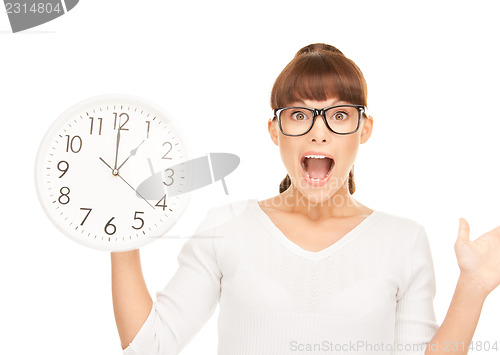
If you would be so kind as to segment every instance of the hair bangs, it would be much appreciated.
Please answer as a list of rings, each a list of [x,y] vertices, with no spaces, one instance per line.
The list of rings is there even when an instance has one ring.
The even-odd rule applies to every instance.
[[[359,104],[366,105],[366,84],[363,75],[356,65],[342,54],[323,51],[317,51],[298,55],[289,63],[275,81],[271,95],[271,107],[274,109],[282,107],[289,106],[294,102],[308,100],[324,101],[333,98],[353,104]]]

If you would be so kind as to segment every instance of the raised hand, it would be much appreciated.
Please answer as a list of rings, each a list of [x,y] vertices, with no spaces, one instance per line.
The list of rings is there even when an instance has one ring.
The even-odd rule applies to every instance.
[[[459,231],[454,247],[458,263],[461,271],[461,275],[474,282],[474,286],[478,287],[488,294],[500,284],[500,226],[497,227],[481,236],[473,241],[469,240],[470,227],[466,219],[460,218]]]

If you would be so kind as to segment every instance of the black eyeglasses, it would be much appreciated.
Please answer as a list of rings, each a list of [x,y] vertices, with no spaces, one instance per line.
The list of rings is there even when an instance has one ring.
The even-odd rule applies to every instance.
[[[290,107],[278,108],[274,110],[274,117],[278,118],[278,123],[281,131],[284,135],[291,136],[300,136],[309,132],[313,126],[317,116],[321,116],[329,130],[337,134],[345,135],[355,133],[359,128],[360,124],[360,120],[363,114],[367,117],[367,108],[363,105],[338,105],[320,109],[301,107]]]

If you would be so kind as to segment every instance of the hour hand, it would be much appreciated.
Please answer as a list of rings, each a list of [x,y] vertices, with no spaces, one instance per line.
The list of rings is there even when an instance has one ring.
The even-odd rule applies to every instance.
[[[120,169],[127,161],[131,156],[135,155],[138,149],[142,144],[145,140],[143,140],[135,149],[131,150],[130,154],[129,155],[121,164],[117,169],[117,170],[121,170]]]
[[[140,197],[154,209],[154,206],[149,203],[146,198],[145,198],[133,187],[120,175],[118,174],[114,174],[113,175],[117,176],[124,182]],[[111,169],[113,173],[114,173],[115,170],[105,161],[104,160],[103,158],[99,157],[99,158],[107,167]]]
[[[113,169],[106,161],[105,162],[103,158],[99,157],[100,160],[113,171]]]

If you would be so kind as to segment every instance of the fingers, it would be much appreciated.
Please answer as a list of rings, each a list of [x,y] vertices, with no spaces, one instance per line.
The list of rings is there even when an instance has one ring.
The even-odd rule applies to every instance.
[[[467,241],[469,240],[470,228],[469,224],[468,223],[464,218],[460,218],[459,221],[458,240]]]

